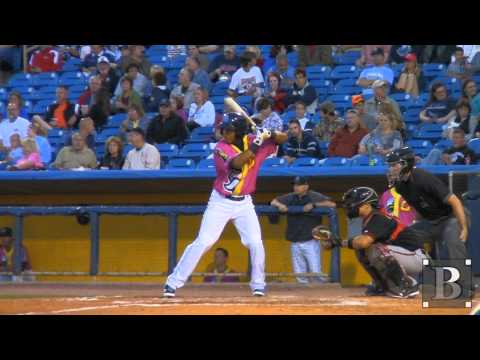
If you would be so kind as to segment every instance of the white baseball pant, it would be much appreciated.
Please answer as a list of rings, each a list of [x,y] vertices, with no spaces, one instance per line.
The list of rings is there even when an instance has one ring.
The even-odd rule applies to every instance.
[[[232,220],[240,236],[242,244],[249,249],[251,261],[251,279],[250,286],[252,290],[261,289],[265,289],[265,253],[262,241],[260,224],[252,201],[251,196],[247,195],[242,201],[235,201],[225,198],[215,190],[213,190],[203,217],[200,229],[197,238],[189,245],[188,245],[173,272],[167,279],[166,284],[174,289],[182,287],[196,267],[203,254],[209,250],[218,240],[224,229],[228,221]]]
[[[320,242],[316,240],[310,240],[303,242],[292,242],[291,247],[292,264],[294,273],[304,273],[309,272],[320,273],[322,272],[321,255],[321,249]],[[298,283],[305,284],[310,283],[309,278],[302,276],[296,278]],[[310,278],[315,281],[323,282],[321,277]]]

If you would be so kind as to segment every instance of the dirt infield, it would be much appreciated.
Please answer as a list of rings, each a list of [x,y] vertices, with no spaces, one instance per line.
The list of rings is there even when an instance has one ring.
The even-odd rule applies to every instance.
[[[471,309],[423,309],[421,303],[421,298],[402,300],[383,297],[365,297],[363,288],[343,288],[336,284],[303,286],[297,285],[275,284],[269,285],[267,297],[261,298],[251,297],[248,285],[238,284],[204,285],[189,285],[177,291],[177,297],[173,299],[165,299],[161,297],[162,289],[160,284],[71,284],[26,283],[22,284],[0,284],[0,314],[49,315],[117,315],[121,314],[136,315],[201,315],[207,314],[218,315],[306,315],[395,315],[400,314],[419,315],[442,314],[465,315],[470,313]],[[472,307],[480,305],[478,292]]]

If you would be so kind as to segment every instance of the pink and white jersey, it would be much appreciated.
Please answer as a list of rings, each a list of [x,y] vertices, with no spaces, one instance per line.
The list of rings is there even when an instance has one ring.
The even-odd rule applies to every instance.
[[[214,153],[214,158],[216,169],[217,177],[214,183],[214,189],[218,192],[224,195],[230,195],[239,196],[248,195],[255,192],[257,176],[261,165],[265,159],[276,152],[277,146],[272,139],[267,139],[259,148],[254,160],[247,163],[243,166],[242,170],[232,169],[230,165],[231,160],[241,153],[242,151],[232,144],[229,144],[222,140],[216,145]],[[255,136],[251,134],[244,138],[244,151],[250,146],[255,138]]]
[[[379,204],[380,208],[384,210],[389,214],[394,216],[400,219],[400,222],[404,225],[409,226],[413,223],[416,218],[416,213],[414,209],[405,201],[401,195],[397,193],[394,187],[384,192],[380,199]]]

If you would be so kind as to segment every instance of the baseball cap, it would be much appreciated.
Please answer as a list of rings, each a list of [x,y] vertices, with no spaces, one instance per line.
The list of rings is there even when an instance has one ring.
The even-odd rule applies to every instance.
[[[383,86],[387,86],[388,83],[386,81],[382,80],[375,80],[372,85],[372,88],[382,87]]]
[[[381,48],[376,48],[371,52],[371,56],[379,55],[383,55],[384,57],[384,50]]]
[[[165,98],[164,98],[160,100],[159,103],[159,107],[162,106],[170,106],[170,102],[169,99]]]
[[[295,185],[307,185],[308,183],[308,179],[305,177],[301,176],[297,176],[293,179],[292,184]]]
[[[12,233],[12,229],[9,227],[2,227],[4,228],[0,228],[0,237],[11,237],[13,232]]]
[[[104,63],[110,64],[110,63],[107,57],[105,56],[100,56],[98,59],[97,64]]]
[[[352,106],[355,106],[361,103],[364,103],[365,101],[362,95],[353,95],[351,99],[352,101]]]
[[[407,62],[415,61],[415,62],[417,61],[417,57],[416,54],[412,53],[410,53],[408,54],[404,57],[404,60]]]

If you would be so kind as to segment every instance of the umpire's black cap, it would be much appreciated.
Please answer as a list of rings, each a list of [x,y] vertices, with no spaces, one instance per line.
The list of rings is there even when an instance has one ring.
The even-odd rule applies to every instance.
[[[12,229],[9,227],[2,227],[4,228],[0,228],[0,237],[11,237],[13,233]]]

